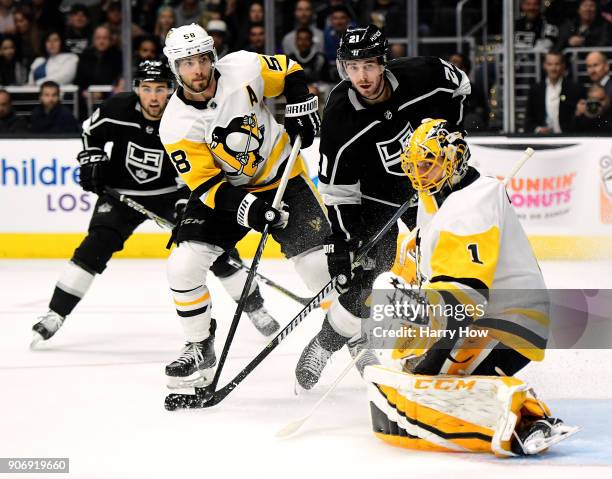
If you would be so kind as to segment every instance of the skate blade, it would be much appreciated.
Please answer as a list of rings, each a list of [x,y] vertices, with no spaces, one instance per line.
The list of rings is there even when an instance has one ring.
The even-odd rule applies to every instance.
[[[297,396],[305,396],[311,393],[313,389],[307,389],[302,387],[297,380],[296,378],[294,381],[294,395]]]
[[[36,349],[37,345],[45,341],[43,337],[37,332],[33,330],[33,336],[30,345],[30,349]]]
[[[565,431],[561,433],[549,438],[544,438],[537,446],[531,447],[530,446],[528,455],[533,455],[537,454],[566,439],[572,436],[581,430],[581,427],[577,426],[565,426]]]
[[[167,388],[172,390],[179,389],[186,389],[198,387],[199,388],[203,388],[211,384],[214,374],[214,367],[197,371],[190,376],[186,377],[174,377],[168,376]]]

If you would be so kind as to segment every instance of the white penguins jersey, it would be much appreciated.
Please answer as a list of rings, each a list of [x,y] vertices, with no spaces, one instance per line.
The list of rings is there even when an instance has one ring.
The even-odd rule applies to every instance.
[[[438,209],[435,197],[421,193],[418,208],[416,241],[397,245],[405,249],[416,248],[412,254],[399,250],[393,270],[396,274],[408,271],[405,264],[412,258],[416,265],[416,283],[423,289],[440,291],[439,300],[445,303],[460,303],[486,306],[483,315],[474,318],[473,327],[489,329],[489,336],[533,360],[542,360],[548,336],[549,304],[544,280],[526,235],[507,196],[504,184],[495,178],[479,176],[471,167],[465,185],[449,194]]]
[[[302,70],[301,66],[283,55],[268,56],[239,50],[224,57],[215,64],[217,87],[214,96],[206,102],[193,102],[186,99],[181,88],[174,93],[165,110],[160,127],[160,137],[168,154],[187,185],[208,207],[215,208],[215,195],[221,185],[226,182],[234,186],[244,187],[247,191],[259,191],[277,186],[291,150],[289,138],[282,125],[278,124],[264,103],[264,97],[275,97],[283,94],[287,77]],[[299,157],[290,177],[295,177],[305,171],[303,161]]]

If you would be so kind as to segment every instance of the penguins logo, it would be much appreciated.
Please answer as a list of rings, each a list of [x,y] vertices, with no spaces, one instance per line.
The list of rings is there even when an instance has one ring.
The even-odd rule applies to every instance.
[[[260,148],[264,140],[264,126],[260,127],[255,114],[251,113],[250,115],[245,115],[241,117],[233,118],[226,127],[217,127],[213,130],[211,148],[216,157],[222,160],[235,170],[235,172],[226,172],[226,174],[233,176],[245,175],[251,177],[256,173],[258,165],[265,160],[259,153]]]

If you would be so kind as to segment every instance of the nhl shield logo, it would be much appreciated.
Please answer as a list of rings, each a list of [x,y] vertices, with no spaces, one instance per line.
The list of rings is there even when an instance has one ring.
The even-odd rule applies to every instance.
[[[147,183],[158,179],[161,175],[163,161],[164,151],[156,149],[144,148],[132,142],[128,142],[126,156],[126,167],[135,181],[141,184]]]
[[[391,139],[376,143],[377,149],[382,162],[387,172],[393,175],[404,176],[404,173],[401,167],[401,161],[400,156],[404,147],[408,142],[414,130],[413,129],[410,123],[408,123],[401,132]]]

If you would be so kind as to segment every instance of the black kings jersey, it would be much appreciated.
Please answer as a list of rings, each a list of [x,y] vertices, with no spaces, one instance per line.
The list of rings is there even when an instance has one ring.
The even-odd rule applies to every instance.
[[[104,102],[92,115],[89,126],[84,130],[83,141],[85,149],[97,148],[104,149],[105,144],[112,142],[112,150],[110,155],[112,175],[109,185],[122,193],[137,196],[144,196],[168,193],[178,189],[177,174],[167,155],[159,137],[159,121],[146,120],[142,113],[137,95],[131,92],[116,94]]]
[[[415,193],[401,167],[400,155],[411,134],[425,118],[441,118],[461,126],[463,113],[463,101],[470,92],[470,81],[464,73],[451,64],[436,57],[397,58],[388,63],[385,72],[386,78],[394,91],[389,100],[373,105],[362,103],[348,81],[341,82],[331,92],[324,111],[320,145],[319,190],[327,207],[334,234],[348,239],[359,234],[364,208],[387,211],[389,206],[396,207],[408,200]],[[384,222],[389,218],[380,218]]]

